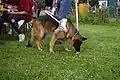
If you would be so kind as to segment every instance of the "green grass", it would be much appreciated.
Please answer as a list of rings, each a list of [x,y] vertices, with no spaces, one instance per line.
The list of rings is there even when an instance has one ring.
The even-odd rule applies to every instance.
[[[62,43],[61,45],[56,45],[55,48],[55,53],[50,53],[48,52],[49,44],[49,38],[46,39],[43,43],[43,51],[39,51],[35,48],[28,48],[26,47],[27,43],[27,39],[23,44],[18,42],[16,37],[10,36],[6,36],[3,38],[2,36],[2,39],[7,39],[4,45],[0,47],[0,80],[120,80],[120,27],[114,26],[93,25],[92,25],[80,25],[79,28],[81,34],[88,38],[81,47],[81,53],[78,55],[76,55],[74,49],[68,43],[69,48],[73,51],[69,52],[64,51]]]

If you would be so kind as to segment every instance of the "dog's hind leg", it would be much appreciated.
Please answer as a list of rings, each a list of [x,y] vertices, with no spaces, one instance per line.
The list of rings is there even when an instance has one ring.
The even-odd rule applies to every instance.
[[[35,40],[35,42],[37,46],[38,50],[42,51],[41,47],[40,46],[40,41],[39,40]]]
[[[39,51],[40,49],[42,52],[41,46],[41,42],[45,34],[45,32],[43,26],[40,21],[35,21],[33,26],[34,34],[34,40],[36,45]]]
[[[42,51],[41,46],[41,44],[43,37],[42,33],[36,33],[35,38],[35,42],[38,49],[38,50]],[[43,32],[42,30],[41,32]],[[40,36],[40,34],[41,34],[41,35]]]
[[[41,43],[42,37],[40,34],[41,33],[36,33],[35,36],[35,40],[34,38],[35,42],[36,46],[37,46],[38,50],[42,51],[41,47]]]

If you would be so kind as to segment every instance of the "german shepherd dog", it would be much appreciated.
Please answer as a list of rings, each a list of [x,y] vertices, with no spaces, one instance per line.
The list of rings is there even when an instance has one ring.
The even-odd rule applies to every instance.
[[[51,17],[48,15],[43,15],[45,16],[41,16],[37,18],[33,21],[31,30],[31,34],[27,47],[31,47],[33,42],[35,42],[36,45],[39,50],[43,50],[41,48],[41,42],[45,37],[47,32],[48,33],[52,33],[52,36],[51,41],[49,45],[50,46],[49,51],[53,53],[54,53],[53,48],[57,39],[61,39],[65,40],[65,41],[69,39],[70,43],[75,49],[79,54],[80,50],[80,47],[84,40],[86,40],[88,39],[80,35],[79,31],[76,29],[70,20],[67,20],[66,24],[67,30],[67,32],[66,32],[63,30],[59,28],[59,23]],[[67,49],[65,42],[64,45],[65,50],[69,51],[68,47]],[[55,16],[54,17],[59,20],[61,20]]]

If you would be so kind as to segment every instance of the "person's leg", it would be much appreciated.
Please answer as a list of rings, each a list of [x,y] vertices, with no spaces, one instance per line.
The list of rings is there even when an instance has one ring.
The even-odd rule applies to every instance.
[[[0,35],[2,33],[2,29],[4,25],[4,21],[2,17],[0,17]]]
[[[12,25],[12,26],[18,34],[22,34],[22,32],[19,28],[18,30],[18,21],[22,20],[26,20],[26,17],[23,15],[9,15],[8,17]]]
[[[19,42],[20,42],[24,41],[25,37],[25,35],[21,33],[23,32],[20,30],[22,29],[18,28],[18,21],[22,20],[26,20],[26,16],[22,15],[9,15],[8,19],[9,18],[10,19],[12,26],[18,34],[19,38]]]
[[[15,19],[11,19],[11,24],[14,29],[18,34],[22,34],[22,32],[19,28],[18,30],[18,22],[15,21]]]
[[[58,16],[60,19],[65,18],[66,18],[66,17],[68,14],[70,7],[70,1],[63,0],[59,2],[58,5]]]

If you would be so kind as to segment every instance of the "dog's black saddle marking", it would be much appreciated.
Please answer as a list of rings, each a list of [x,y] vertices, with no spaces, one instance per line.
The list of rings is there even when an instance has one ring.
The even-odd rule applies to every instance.
[[[48,15],[44,15],[39,17],[36,19],[46,22],[44,23],[48,22],[52,24],[57,28],[54,29],[57,29],[59,25],[59,23]],[[53,15],[57,20],[61,20],[59,18]]]

